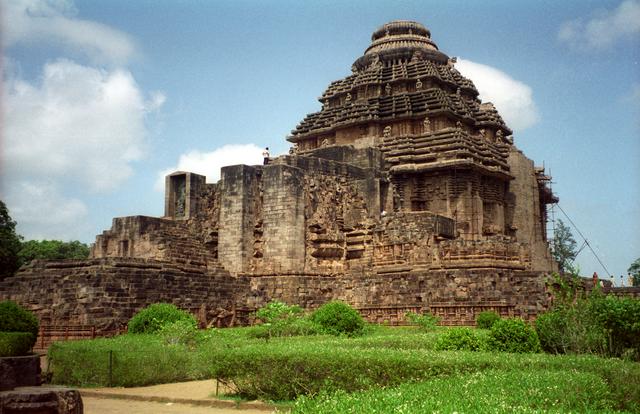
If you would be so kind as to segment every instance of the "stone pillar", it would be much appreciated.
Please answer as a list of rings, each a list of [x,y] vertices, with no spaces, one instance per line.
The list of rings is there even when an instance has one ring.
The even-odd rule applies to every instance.
[[[298,168],[285,165],[272,165],[264,168],[263,179],[263,211],[264,253],[263,260],[266,266],[280,272],[300,272],[304,270],[305,256],[305,227],[304,204],[304,172]]]
[[[229,271],[235,273],[248,271],[253,251],[253,244],[254,240],[253,233],[256,212],[255,208],[255,199],[259,196],[257,168],[244,165],[222,167],[220,190],[221,197],[218,252],[220,263]]]

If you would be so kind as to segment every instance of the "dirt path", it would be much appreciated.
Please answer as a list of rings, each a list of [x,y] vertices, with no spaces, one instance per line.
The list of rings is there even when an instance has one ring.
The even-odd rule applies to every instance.
[[[216,380],[205,380],[203,381],[193,381],[181,383],[165,384],[144,387],[122,388],[100,388],[80,389],[86,414],[149,413],[172,414],[176,413],[213,414],[266,414],[276,412],[271,406],[260,402],[237,402],[215,398],[216,386]],[[222,393],[226,391],[221,386],[218,391]]]
[[[186,413],[191,414],[264,414],[269,412],[264,410],[208,407],[174,403],[164,403],[149,401],[137,401],[120,399],[89,397],[83,396],[84,410],[84,414],[130,414],[134,413],[141,414],[182,414]]]

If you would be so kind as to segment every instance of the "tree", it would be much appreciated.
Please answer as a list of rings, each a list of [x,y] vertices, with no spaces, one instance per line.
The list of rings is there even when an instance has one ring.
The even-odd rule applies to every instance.
[[[30,240],[23,243],[18,255],[20,264],[26,264],[35,259],[55,260],[62,259],[86,259],[89,255],[89,247],[85,244],[78,241],[65,242],[57,240]]]
[[[569,227],[564,224],[562,220],[558,219],[557,225],[554,231],[554,235],[552,243],[552,254],[559,266],[560,272],[563,273],[566,271],[572,272],[574,269],[572,264],[577,255],[576,248],[577,244],[573,236]]]
[[[640,258],[637,258],[630,266],[627,270],[631,275],[632,279],[632,286],[636,286],[640,287]]]
[[[19,267],[19,263],[18,252],[20,251],[21,243],[21,238],[15,231],[16,222],[10,217],[8,209],[3,201],[0,199],[0,280],[13,275]]]

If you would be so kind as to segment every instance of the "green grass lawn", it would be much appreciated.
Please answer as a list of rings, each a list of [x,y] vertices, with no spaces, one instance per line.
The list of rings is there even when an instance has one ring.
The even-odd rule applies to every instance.
[[[435,351],[435,344],[447,327],[426,333],[414,327],[393,328],[370,325],[363,336],[351,338],[320,335],[258,339],[252,335],[253,328],[235,328],[200,331],[194,345],[167,344],[162,337],[154,335],[125,335],[110,339],[57,343],[50,348],[49,356],[54,383],[77,386],[135,386],[209,378],[215,378],[234,386],[239,396],[293,402],[292,409],[294,413],[446,413],[495,412],[499,413],[562,412],[640,412],[640,363],[592,356],[558,356],[543,354],[515,354],[495,352]]]

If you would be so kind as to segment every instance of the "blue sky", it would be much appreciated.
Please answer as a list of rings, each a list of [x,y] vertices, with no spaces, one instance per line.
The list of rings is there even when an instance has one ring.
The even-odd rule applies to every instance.
[[[552,175],[561,206],[575,222],[617,281],[640,251],[640,0],[590,1],[314,1],[76,1],[10,0],[2,2],[3,114],[0,197],[6,201],[22,235],[28,238],[78,239],[90,243],[97,234],[110,227],[112,217],[140,214],[158,216],[163,215],[162,175],[177,168],[204,173],[214,182],[220,165],[261,162],[261,147],[270,146],[273,155],[288,151],[286,136],[307,113],[319,110],[317,99],[331,81],[344,77],[368,45],[372,31],[392,19],[413,19],[427,26],[441,51],[459,58],[458,69],[476,83],[483,99],[493,101],[514,131],[515,144]],[[583,274],[606,273],[586,248],[577,258]]]

